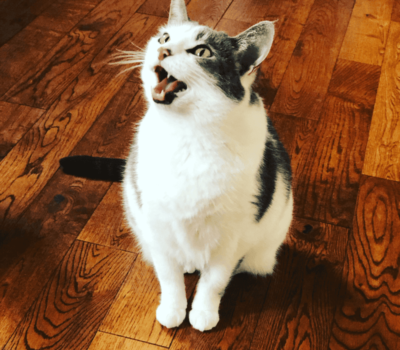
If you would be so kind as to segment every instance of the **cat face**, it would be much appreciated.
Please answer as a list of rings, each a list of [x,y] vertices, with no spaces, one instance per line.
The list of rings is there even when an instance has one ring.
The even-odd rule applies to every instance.
[[[141,74],[147,99],[159,108],[170,110],[186,110],[214,109],[227,104],[237,103],[250,96],[249,90],[255,77],[255,69],[266,57],[271,47],[274,33],[274,27],[273,22],[262,22],[250,28],[236,37],[230,37],[225,33],[216,31],[210,28],[189,20],[187,16],[184,0],[172,0],[168,24],[160,29],[157,35],[150,40],[145,50],[143,66]]]

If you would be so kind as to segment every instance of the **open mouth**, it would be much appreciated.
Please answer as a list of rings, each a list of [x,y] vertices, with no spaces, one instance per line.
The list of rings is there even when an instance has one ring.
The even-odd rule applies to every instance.
[[[167,72],[164,68],[158,65],[154,68],[154,72],[155,72],[158,78],[158,84],[154,87],[152,91],[152,95],[154,102],[164,104],[171,104],[176,97],[177,97],[176,92],[183,91],[187,89],[187,85],[183,82],[178,80]]]

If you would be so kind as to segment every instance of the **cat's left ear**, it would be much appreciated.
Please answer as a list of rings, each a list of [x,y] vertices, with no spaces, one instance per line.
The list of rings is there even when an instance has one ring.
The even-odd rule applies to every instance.
[[[234,38],[237,40],[238,46],[237,52],[238,58],[238,62],[240,66],[240,75],[252,70],[261,64],[262,62],[267,56],[271,48],[275,32],[274,25],[275,22],[263,21],[251,27]]]
[[[183,0],[171,0],[170,10],[169,15],[168,24],[180,24],[189,21],[187,13],[185,1]]]

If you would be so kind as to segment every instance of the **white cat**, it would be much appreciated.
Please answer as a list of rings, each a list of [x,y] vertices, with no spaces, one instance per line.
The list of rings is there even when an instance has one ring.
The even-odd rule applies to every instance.
[[[179,326],[185,318],[187,305],[183,273],[199,270],[201,275],[189,317],[191,325],[200,331],[209,330],[217,325],[219,318],[218,311],[221,297],[233,273],[244,272],[263,275],[273,272],[277,251],[284,240],[292,219],[293,203],[291,184],[290,161],[263,107],[263,103],[251,87],[256,75],[257,68],[266,57],[271,47],[274,34],[273,22],[263,21],[234,38],[188,20],[184,0],[172,0],[168,24],[151,39],[143,53],[127,52],[122,53],[123,64],[143,60],[141,75],[149,109],[140,124],[126,166],[123,183],[125,213],[140,246],[145,260],[154,266],[161,288],[161,299],[156,315],[158,322],[169,328]]]

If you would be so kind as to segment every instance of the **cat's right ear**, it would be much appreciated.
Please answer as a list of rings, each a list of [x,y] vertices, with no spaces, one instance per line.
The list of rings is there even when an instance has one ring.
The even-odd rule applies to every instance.
[[[240,68],[240,74],[242,75],[247,72],[251,72],[255,68],[260,65],[267,56],[271,48],[275,32],[274,25],[275,22],[263,21],[251,27],[234,38],[237,40],[238,47],[237,52],[237,58]]]
[[[173,24],[171,25],[180,24],[189,21],[187,13],[185,1],[183,0],[171,0],[170,10],[169,15],[168,24]]]

